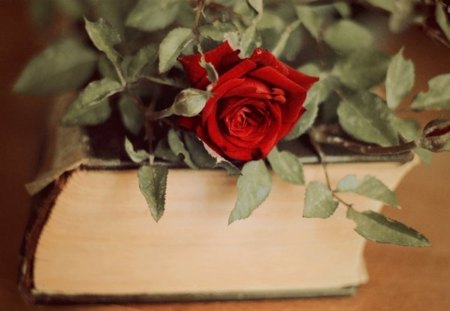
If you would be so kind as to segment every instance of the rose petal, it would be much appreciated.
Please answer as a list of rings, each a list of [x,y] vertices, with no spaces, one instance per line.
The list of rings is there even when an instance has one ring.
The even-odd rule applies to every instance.
[[[266,66],[255,70],[249,73],[250,76],[266,82],[272,85],[291,92],[296,93],[304,93],[307,91],[303,87],[297,84],[272,67]]]
[[[288,78],[296,83],[301,85],[305,90],[309,90],[312,85],[319,80],[319,78],[310,76],[300,72],[297,70],[283,63],[276,58],[270,51],[261,48],[257,48],[253,53],[250,58],[258,64],[271,67],[275,69],[284,75]]]
[[[241,78],[243,76],[255,68],[256,68],[256,63],[248,59],[246,59],[241,62],[233,67],[229,70],[221,75],[218,80],[216,85],[218,85],[222,84],[231,79]]]
[[[215,48],[204,53],[205,60],[213,65],[216,70],[220,75],[236,62],[240,60],[237,54],[240,51],[234,51],[229,45],[228,41],[226,41]],[[195,54],[182,56],[178,59],[183,66],[191,86],[201,89],[205,89],[210,82],[207,78],[207,72],[200,64],[201,56],[200,52]]]

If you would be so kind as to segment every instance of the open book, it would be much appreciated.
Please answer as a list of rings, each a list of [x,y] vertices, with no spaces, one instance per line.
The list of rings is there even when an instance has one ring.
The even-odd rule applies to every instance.
[[[235,177],[228,176],[225,171],[174,168],[169,171],[165,214],[158,223],[154,221],[139,190],[136,169],[119,159],[100,159],[89,155],[90,151],[80,129],[67,128],[56,132],[51,149],[60,151],[46,155],[47,167],[34,184],[28,186],[32,192],[46,186],[37,196],[35,213],[25,240],[21,285],[23,291],[32,302],[141,302],[150,301],[292,297],[352,294],[356,286],[367,281],[363,257],[364,239],[353,231],[354,224],[346,218],[344,209],[339,209],[327,220],[302,218],[304,187],[287,184],[274,175],[271,196],[247,219],[228,225],[227,220],[236,198]],[[351,172],[359,177],[369,174],[378,178],[393,189],[415,162],[383,161],[384,162],[336,163],[328,166],[332,184]],[[379,210],[382,204],[363,197],[349,194],[348,200],[365,209]],[[324,180],[323,168],[318,164],[305,165],[305,180]]]

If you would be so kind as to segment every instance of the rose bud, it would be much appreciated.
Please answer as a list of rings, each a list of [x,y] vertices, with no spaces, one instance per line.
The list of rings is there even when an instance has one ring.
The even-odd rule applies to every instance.
[[[283,137],[288,134],[305,111],[303,105],[307,91],[319,79],[302,73],[281,62],[270,52],[260,48],[256,49],[250,57],[242,59],[238,57],[239,51],[231,48],[227,41],[216,48],[204,53],[205,60],[213,65],[218,74],[218,80],[213,86],[211,91],[213,95],[207,102],[203,110],[198,116],[179,119],[179,125],[184,128],[195,131],[198,137],[221,156],[230,159],[246,161],[264,158]],[[178,58],[184,68],[191,85],[195,88],[204,89],[210,84],[206,70],[200,65],[201,55],[199,53]]]
[[[419,145],[423,148],[427,149],[434,152],[450,151],[450,120],[438,119],[429,122],[424,128],[422,135],[419,141]]]

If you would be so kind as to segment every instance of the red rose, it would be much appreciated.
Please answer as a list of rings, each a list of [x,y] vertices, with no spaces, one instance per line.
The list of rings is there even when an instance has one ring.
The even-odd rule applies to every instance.
[[[239,59],[239,51],[234,51],[226,41],[216,48],[204,53],[206,61],[212,64],[220,77],[212,89],[213,96],[209,99],[199,116],[188,118],[180,118],[179,122],[180,126],[194,131],[203,141],[220,155],[230,159],[247,161],[265,158],[270,151],[284,136],[288,134],[305,110],[303,106],[307,90],[319,79],[304,74],[284,64],[268,51],[260,48],[256,49],[249,58]],[[210,83],[207,77],[206,70],[200,66],[200,54],[179,57],[191,84],[194,88],[205,89]]]

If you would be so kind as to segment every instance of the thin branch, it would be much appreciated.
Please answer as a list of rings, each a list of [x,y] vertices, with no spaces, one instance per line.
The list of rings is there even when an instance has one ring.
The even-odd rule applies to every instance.
[[[338,196],[332,186],[328,171],[327,164],[325,160],[325,155],[319,143],[315,138],[316,135],[313,130],[311,130],[307,133],[309,134],[310,141],[318,156],[319,156],[319,160],[322,166],[326,181],[327,186],[330,191],[335,199],[344,205],[348,208],[351,208],[353,205],[345,201]]]

